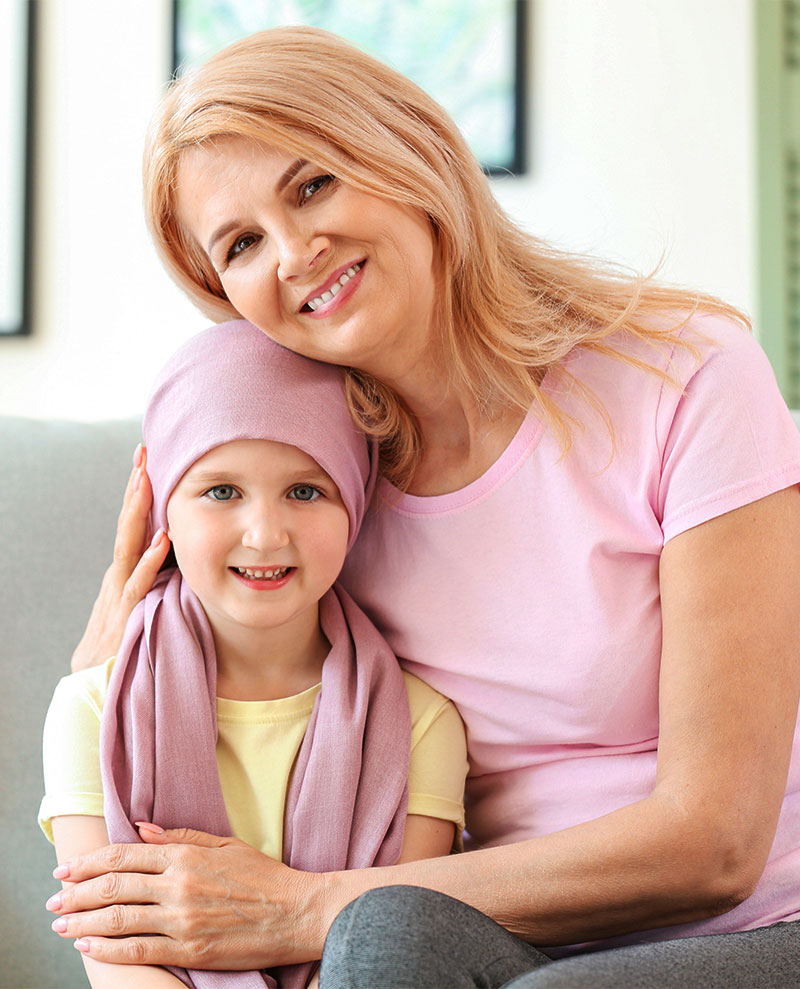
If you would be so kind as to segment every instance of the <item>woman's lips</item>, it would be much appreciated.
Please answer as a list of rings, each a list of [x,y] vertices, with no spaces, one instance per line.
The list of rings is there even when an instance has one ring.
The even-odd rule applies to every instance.
[[[313,318],[321,318],[329,315],[334,312],[350,298],[356,290],[362,279],[367,260],[362,260],[342,267],[320,288],[314,290],[314,294],[308,297],[301,307],[300,312]]]

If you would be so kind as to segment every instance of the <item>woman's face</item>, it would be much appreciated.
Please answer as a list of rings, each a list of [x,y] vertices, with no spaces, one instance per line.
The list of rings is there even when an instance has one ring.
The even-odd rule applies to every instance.
[[[179,219],[209,256],[228,297],[239,313],[281,344],[308,357],[365,370],[390,383],[401,381],[433,344],[432,322],[437,289],[434,238],[428,219],[421,211],[360,191],[344,183],[311,162],[244,138],[228,137],[186,152],[178,170],[177,207]]]

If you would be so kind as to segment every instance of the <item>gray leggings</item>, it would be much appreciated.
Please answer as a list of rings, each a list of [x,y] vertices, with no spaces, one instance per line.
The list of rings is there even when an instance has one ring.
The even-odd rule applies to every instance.
[[[321,966],[321,989],[468,989],[557,989],[735,989],[787,989],[800,986],[800,922],[780,923],[750,931],[649,943],[595,952],[554,960],[474,909],[440,893],[414,887],[393,886],[367,892],[352,903],[338,916],[327,938]]]

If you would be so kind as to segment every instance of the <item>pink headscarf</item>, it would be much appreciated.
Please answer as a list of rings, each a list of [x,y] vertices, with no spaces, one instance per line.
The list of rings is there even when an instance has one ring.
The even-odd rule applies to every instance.
[[[284,861],[295,869],[320,872],[395,863],[400,853],[407,810],[410,718],[404,681],[396,659],[375,627],[337,584],[320,601],[320,624],[332,648],[323,666],[322,685],[290,780],[284,824]],[[107,827],[111,842],[139,842],[133,820],[153,820],[165,828],[186,827],[231,836],[216,764],[216,660],[212,634],[203,609],[178,570],[165,571],[130,618],[111,679],[101,725],[100,753]],[[154,496],[152,527],[165,526],[168,497],[187,469],[210,449],[240,438],[263,438],[295,445],[313,457],[337,484],[350,518],[350,545],[355,539],[374,483],[375,465],[364,436],[354,427],[344,398],[342,369],[309,361],[277,345],[249,323],[240,320],[207,329],[180,349],[159,375],[143,424]],[[278,984],[292,989],[306,985],[313,964],[282,967],[272,973],[170,969],[187,985],[203,989],[248,989]]]
[[[350,519],[349,551],[357,535],[375,482],[376,461],[362,432],[355,426],[344,398],[342,368],[306,359],[279,345],[246,320],[236,320],[209,328],[192,338],[171,357],[156,380],[143,421],[143,435],[147,450],[147,470],[155,492],[151,517],[153,528],[166,525],[166,507],[170,494],[189,467],[207,452],[221,444],[241,439],[265,439],[295,445],[315,459],[338,486]]]

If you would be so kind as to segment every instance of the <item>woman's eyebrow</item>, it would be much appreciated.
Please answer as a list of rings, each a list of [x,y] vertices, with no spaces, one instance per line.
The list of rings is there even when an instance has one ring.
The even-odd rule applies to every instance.
[[[210,237],[206,249],[206,254],[210,257],[215,244],[221,239],[226,236],[232,231],[241,225],[240,221],[235,220],[227,222],[215,230]]]
[[[307,164],[307,160],[299,158],[292,163],[279,179],[276,185],[276,191],[281,192],[297,173]]]
[[[238,220],[233,220],[225,223],[214,231],[209,239],[206,249],[207,254],[210,256],[215,245],[220,239],[226,236],[235,229],[243,224]],[[304,159],[298,157],[280,177],[276,184],[276,192],[281,192],[301,169],[309,162]]]

